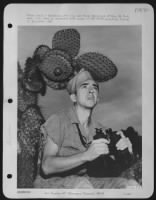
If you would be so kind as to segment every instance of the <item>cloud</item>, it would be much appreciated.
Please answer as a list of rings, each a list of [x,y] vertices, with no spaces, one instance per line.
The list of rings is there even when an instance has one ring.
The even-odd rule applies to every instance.
[[[115,130],[124,129],[128,127],[128,126],[132,126],[140,133],[138,134],[142,134],[141,123],[142,125],[142,107],[141,96],[140,98],[131,100],[128,104],[126,101],[124,103],[120,101],[112,102],[102,103],[98,105],[94,112],[94,117],[104,125],[107,127],[113,128]]]
[[[141,113],[142,107],[142,57],[141,53],[142,49],[141,42],[141,26],[79,26],[75,27],[80,33],[81,37],[81,46],[79,55],[85,52],[93,51],[102,53],[110,58],[118,67],[118,73],[116,77],[108,82],[100,84],[100,103],[96,109],[95,114],[97,118],[107,125],[115,128],[115,129],[127,127],[129,125],[135,126],[141,133],[142,121],[142,117]],[[27,57],[32,56],[33,52],[38,45],[45,44],[51,47],[52,38],[55,32],[63,28],[70,28],[68,27],[38,26],[34,27],[19,27],[18,42],[18,58],[20,63],[24,64]],[[46,119],[52,114],[66,108],[70,107],[71,103],[66,91],[58,91],[48,88],[46,96],[40,97],[38,102]]]

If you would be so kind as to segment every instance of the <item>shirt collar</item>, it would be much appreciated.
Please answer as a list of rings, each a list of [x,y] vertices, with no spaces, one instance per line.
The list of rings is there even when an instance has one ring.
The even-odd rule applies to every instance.
[[[76,123],[80,124],[80,122],[76,113],[76,110],[74,106],[72,106],[69,111],[69,117],[71,121],[73,124]],[[94,121],[94,119],[93,121],[91,116],[90,123],[91,121],[91,125]]]
[[[72,106],[69,111],[69,117],[71,121],[73,124],[76,123],[80,124],[80,122],[77,116],[76,111],[74,106]]]
[[[68,116],[72,124],[74,124],[78,123],[80,125],[80,129],[81,127],[80,122],[77,116],[76,111],[74,106],[72,106],[69,111]],[[93,117],[92,115],[90,126],[89,125],[90,132],[89,137],[94,138],[92,137],[96,134],[95,129],[99,127],[96,121]],[[82,130],[82,135],[86,136],[85,135],[85,133],[84,135]]]

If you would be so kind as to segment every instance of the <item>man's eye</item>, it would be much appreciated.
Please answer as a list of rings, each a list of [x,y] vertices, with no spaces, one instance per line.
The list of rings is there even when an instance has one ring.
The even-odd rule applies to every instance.
[[[87,85],[83,85],[80,87],[84,88],[87,88]]]
[[[95,85],[93,86],[95,90],[98,90],[99,89],[97,85]]]

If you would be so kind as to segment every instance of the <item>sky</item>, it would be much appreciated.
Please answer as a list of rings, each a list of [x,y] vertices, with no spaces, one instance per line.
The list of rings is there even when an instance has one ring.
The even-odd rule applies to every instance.
[[[100,101],[93,113],[94,117],[98,120],[105,126],[116,130],[125,129],[129,126],[133,126],[137,130],[139,134],[142,134],[142,54],[141,56],[142,48],[142,37],[141,26],[77,26],[73,27],[79,31],[80,35],[80,51],[78,55],[88,52],[99,52],[111,59],[116,65],[118,69],[118,73],[115,78],[106,82],[100,84]],[[56,31],[66,28],[71,28],[71,27],[51,26],[20,26],[18,29],[18,60],[23,68],[26,58],[32,56],[36,47],[42,44],[48,45],[51,49],[52,43],[52,38]],[[48,87],[45,97],[39,96],[38,103],[45,118],[46,119],[52,114],[69,107],[72,105],[66,90],[54,90]]]

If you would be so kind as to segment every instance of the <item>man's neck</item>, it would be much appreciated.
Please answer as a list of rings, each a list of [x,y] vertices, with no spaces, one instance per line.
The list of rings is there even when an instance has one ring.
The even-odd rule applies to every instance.
[[[80,124],[85,125],[83,126],[87,126],[89,122],[90,116],[91,118],[92,110],[93,109],[90,109],[78,106],[75,106],[77,115],[80,122]]]

